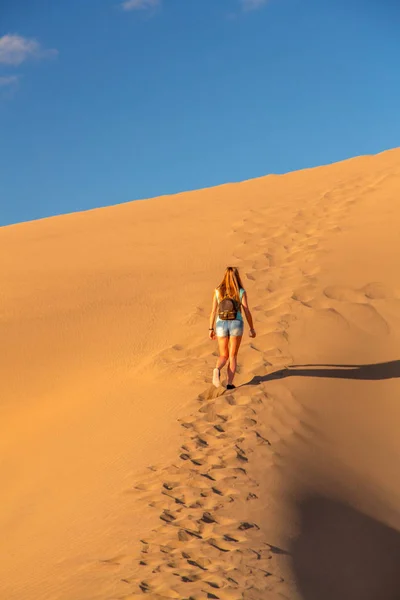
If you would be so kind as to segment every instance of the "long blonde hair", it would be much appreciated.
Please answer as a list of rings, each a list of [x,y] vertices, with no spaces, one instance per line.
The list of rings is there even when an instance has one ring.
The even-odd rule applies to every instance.
[[[227,267],[223,279],[221,283],[217,288],[221,300],[227,296],[234,298],[239,302],[240,300],[240,290],[243,286],[239,273],[238,269],[235,267]]]

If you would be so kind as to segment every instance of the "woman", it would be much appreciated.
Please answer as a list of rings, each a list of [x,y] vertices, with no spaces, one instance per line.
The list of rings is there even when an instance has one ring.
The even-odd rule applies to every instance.
[[[247,295],[245,291],[237,268],[233,267],[228,267],[225,272],[222,282],[216,289],[213,298],[213,302],[210,320],[209,336],[213,341],[217,336],[219,349],[219,356],[216,367],[213,372],[213,384],[216,388],[220,386],[220,371],[228,361],[228,366],[227,370],[228,374],[227,389],[234,389],[233,380],[235,375],[237,363],[237,356],[243,334],[244,323],[243,318],[241,313],[242,307],[250,328],[249,334],[253,339],[256,335],[253,325],[253,320],[248,305]],[[229,313],[227,310],[223,311],[221,307],[225,308],[230,306],[237,308],[237,313]],[[215,318],[218,312],[217,320],[214,327]]]

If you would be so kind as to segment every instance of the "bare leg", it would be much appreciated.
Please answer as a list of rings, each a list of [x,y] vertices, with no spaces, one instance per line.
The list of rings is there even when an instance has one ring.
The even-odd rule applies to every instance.
[[[241,342],[243,336],[230,336],[229,349],[229,353],[228,376],[228,385],[232,385],[235,374],[237,365],[237,356]]]
[[[224,367],[227,362],[229,358],[229,337],[218,337],[219,354],[219,358],[218,358],[216,367],[220,370]]]

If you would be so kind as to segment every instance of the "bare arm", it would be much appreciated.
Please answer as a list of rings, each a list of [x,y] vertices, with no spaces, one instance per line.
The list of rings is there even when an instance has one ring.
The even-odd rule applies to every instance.
[[[215,319],[217,313],[218,305],[215,293],[214,292],[213,299],[212,308],[210,316],[209,327],[210,331],[209,331],[211,339],[212,337],[213,339]]]
[[[251,337],[255,337],[255,333],[252,316],[249,308],[247,294],[245,291],[242,298],[242,305],[244,313],[250,329],[250,333]]]

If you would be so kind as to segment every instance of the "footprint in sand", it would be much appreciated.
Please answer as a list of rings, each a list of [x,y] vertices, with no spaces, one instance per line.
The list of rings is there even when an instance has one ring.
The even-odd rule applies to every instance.
[[[362,330],[372,335],[386,335],[390,333],[390,328],[386,320],[382,317],[374,306],[367,304],[344,303],[340,310],[345,319],[349,322],[355,325]]]
[[[361,303],[365,302],[365,295],[362,291],[356,290],[342,286],[330,286],[324,289],[324,295],[328,298],[344,302]]]
[[[302,287],[297,289],[293,291],[292,298],[295,300],[306,304],[311,302],[315,298],[317,291],[316,287],[312,285],[306,285]]]
[[[382,283],[376,282],[366,284],[361,290],[367,298],[375,300],[376,299],[400,299],[400,290],[396,290]]]

